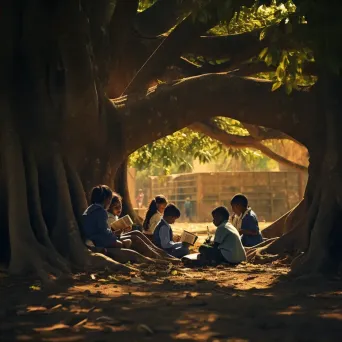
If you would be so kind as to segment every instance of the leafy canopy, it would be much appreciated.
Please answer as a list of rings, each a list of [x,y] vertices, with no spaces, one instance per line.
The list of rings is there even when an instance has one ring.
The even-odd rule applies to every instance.
[[[296,13],[297,9],[292,0],[283,3],[272,0],[268,6],[264,5],[259,6],[259,1],[254,1],[250,7],[241,5],[240,1],[228,0],[223,3],[223,7],[217,8],[221,23],[209,31],[208,35],[226,35],[257,31],[260,35],[260,40],[268,39],[269,45],[258,54],[248,62],[262,62],[275,67],[275,71],[257,75],[261,78],[265,78],[273,81],[273,92],[283,86],[288,93],[302,85],[309,85],[315,82],[315,77],[303,76],[303,64],[314,60],[311,50],[305,47],[286,49],[279,48],[278,42],[284,35],[291,36],[298,25],[306,25],[305,19]],[[152,174],[161,173],[167,174],[176,169],[180,172],[191,170],[194,158],[202,163],[206,163],[223,159],[238,158],[248,163],[263,162],[265,158],[259,153],[248,148],[240,149],[227,148],[221,143],[199,133],[186,128],[173,134],[141,148],[130,156],[130,164],[140,170],[149,168]],[[248,135],[248,133],[238,121],[225,118],[216,118],[215,122],[221,128],[232,134],[241,135]],[[196,55],[186,55],[187,59],[200,66],[206,63],[214,64],[220,64],[227,61],[227,59],[212,60]],[[208,2],[204,1],[199,5],[199,10],[193,13],[193,20],[206,21],[211,17],[201,5]],[[139,9],[144,10],[156,1],[150,0],[140,0]]]

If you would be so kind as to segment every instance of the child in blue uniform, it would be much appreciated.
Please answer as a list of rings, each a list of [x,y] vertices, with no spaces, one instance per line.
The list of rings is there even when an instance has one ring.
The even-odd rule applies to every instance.
[[[180,210],[173,204],[168,204],[165,209],[163,217],[155,229],[153,235],[153,241],[156,246],[162,249],[171,255],[177,258],[181,258],[189,253],[189,247],[187,244],[180,242],[174,242],[172,229],[170,225],[174,223],[180,216]]]
[[[231,206],[236,218],[233,223],[241,235],[241,239],[242,243],[245,247],[252,247],[262,242],[263,240],[259,227],[257,217],[255,213],[248,205],[248,201],[247,197],[241,194],[237,194],[232,198],[231,202]]]
[[[133,242],[128,238],[120,241],[112,231],[108,224],[108,215],[106,210],[108,209],[111,203],[113,195],[113,191],[106,185],[98,185],[92,189],[91,198],[91,204],[83,214],[83,229],[82,231],[85,241],[91,241],[96,247],[105,248],[130,248]]]

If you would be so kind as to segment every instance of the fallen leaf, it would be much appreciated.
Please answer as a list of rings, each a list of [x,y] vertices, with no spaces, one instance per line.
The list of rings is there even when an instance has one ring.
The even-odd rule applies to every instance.
[[[51,308],[50,311],[52,311],[62,308],[62,304],[57,304],[57,305]]]
[[[96,319],[97,323],[98,322],[106,323],[110,325],[121,325],[122,323],[122,321],[116,319],[108,316],[101,316]]]
[[[87,324],[88,319],[86,318],[74,325],[74,327],[77,327],[85,324],[86,322]]]
[[[146,281],[138,277],[134,277],[136,278],[131,278],[131,279],[130,281],[134,284],[139,284],[146,283]]]
[[[150,334],[152,335],[154,333],[152,329],[146,325],[144,324],[139,324],[137,330],[140,332]]]
[[[40,291],[41,289],[41,287],[36,285],[31,285],[30,288],[31,290],[36,291]]]

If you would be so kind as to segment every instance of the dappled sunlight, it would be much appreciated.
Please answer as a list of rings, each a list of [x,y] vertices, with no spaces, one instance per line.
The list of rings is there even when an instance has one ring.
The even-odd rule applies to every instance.
[[[285,267],[261,266],[246,264],[234,268],[223,266],[192,269],[175,266],[173,274],[166,272],[164,267],[147,266],[137,274],[123,275],[117,274],[113,276],[106,272],[91,274],[79,274],[74,280],[59,291],[52,293],[45,293],[37,283],[13,284],[18,302],[25,303],[13,307],[14,290],[2,297],[2,307],[13,313],[0,323],[0,330],[5,341],[18,339],[32,341],[39,339],[46,341],[77,341],[143,340],[157,341],[164,340],[197,341],[246,341],[265,340],[264,336],[278,341],[299,340],[305,337],[312,341],[319,341],[320,332],[326,329],[337,332],[342,318],[342,293],[340,289],[340,280],[326,282],[316,281],[316,289],[312,289],[310,282],[303,280],[292,280],[285,276],[289,270]],[[133,277],[140,277],[141,284],[132,283]],[[309,332],[304,329],[309,323],[312,327]]]

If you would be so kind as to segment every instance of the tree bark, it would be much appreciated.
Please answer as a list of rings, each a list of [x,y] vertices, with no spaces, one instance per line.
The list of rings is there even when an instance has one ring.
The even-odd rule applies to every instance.
[[[254,79],[234,77],[228,74],[209,74],[180,80],[170,84],[157,86],[150,89],[146,96],[137,94],[115,99],[113,102],[117,108],[123,130],[124,143],[127,155],[144,145],[176,131],[195,122],[215,116],[226,116],[247,123],[278,129],[304,144],[307,140],[306,132],[303,126],[308,118],[308,113],[313,110],[312,93],[306,89],[294,93],[289,96],[283,91],[271,92],[271,83]],[[147,122],[148,129],[143,135],[141,130],[142,124]],[[163,123],[156,129],[155,122]],[[291,117],[286,113],[292,113]]]
[[[146,38],[155,38],[155,37],[165,33],[177,24],[194,9],[194,4],[192,0],[185,0],[180,2],[172,0],[159,0],[150,7],[144,11],[138,14],[135,20],[134,26],[141,37]]]

